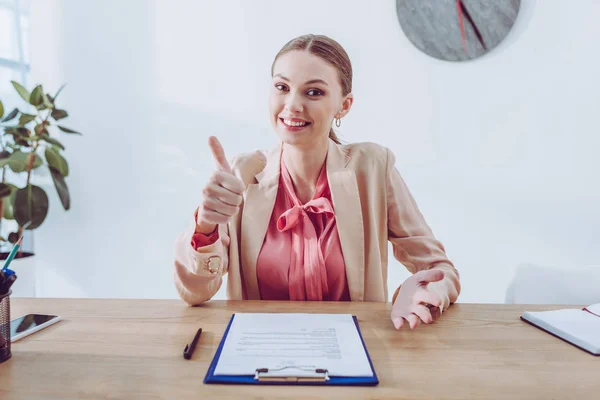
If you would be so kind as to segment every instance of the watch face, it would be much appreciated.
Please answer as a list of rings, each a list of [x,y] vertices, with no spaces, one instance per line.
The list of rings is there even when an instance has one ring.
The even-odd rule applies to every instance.
[[[419,49],[429,55],[439,59],[451,61],[463,61],[476,58],[488,52],[498,45],[508,34],[515,22],[520,6],[521,0],[396,0],[397,17],[404,32],[410,41]]]

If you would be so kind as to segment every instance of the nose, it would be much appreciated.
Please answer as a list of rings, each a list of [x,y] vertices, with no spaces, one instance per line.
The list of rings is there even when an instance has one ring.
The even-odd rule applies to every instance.
[[[294,92],[292,92],[287,96],[285,104],[285,110],[291,113],[301,113],[303,110],[303,105],[301,96]]]

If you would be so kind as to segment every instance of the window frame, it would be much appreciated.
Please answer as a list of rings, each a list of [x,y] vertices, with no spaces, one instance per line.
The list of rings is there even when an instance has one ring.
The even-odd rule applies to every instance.
[[[4,8],[13,11],[15,21],[14,28],[17,31],[12,33],[17,42],[18,60],[13,60],[0,56],[0,67],[7,68],[17,72],[19,74],[21,83],[26,86],[28,82],[30,70],[30,64],[25,62],[25,50],[23,44],[23,38],[22,17],[28,17],[28,13],[24,11],[22,0],[9,0],[8,2],[4,1],[0,2],[0,8]]]

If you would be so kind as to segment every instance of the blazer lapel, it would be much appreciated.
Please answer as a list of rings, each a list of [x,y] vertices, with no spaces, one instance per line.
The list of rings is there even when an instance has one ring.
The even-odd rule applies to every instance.
[[[256,177],[258,183],[248,185],[246,195],[241,228],[241,248],[242,272],[248,300],[260,299],[256,268],[259,254],[264,241],[277,196],[280,171],[281,144],[268,154],[265,168]]]
[[[343,255],[351,300],[360,301],[364,300],[364,262],[365,258],[364,249],[364,230],[360,198],[356,176],[353,170],[346,167],[350,159],[349,153],[330,139],[327,161],[327,173],[336,219],[336,223]]]
[[[364,249],[364,231],[360,199],[357,181],[354,171],[346,167],[350,159],[346,151],[330,139],[326,164],[328,180],[331,192],[336,218],[336,224],[342,249],[350,295],[352,300],[361,302],[364,298],[364,262],[365,258]],[[258,256],[264,241],[278,192],[280,172],[281,142],[278,147],[269,153],[266,165],[262,172],[256,175],[258,183],[248,185],[242,219],[241,234],[241,249],[242,271],[248,299],[260,299],[256,269]]]

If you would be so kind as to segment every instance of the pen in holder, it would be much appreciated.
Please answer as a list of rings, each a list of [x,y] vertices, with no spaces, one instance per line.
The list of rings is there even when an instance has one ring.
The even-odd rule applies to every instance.
[[[10,326],[10,296],[12,292],[10,289],[8,292],[0,295],[0,363],[1,363],[7,360],[11,357],[11,349]]]

